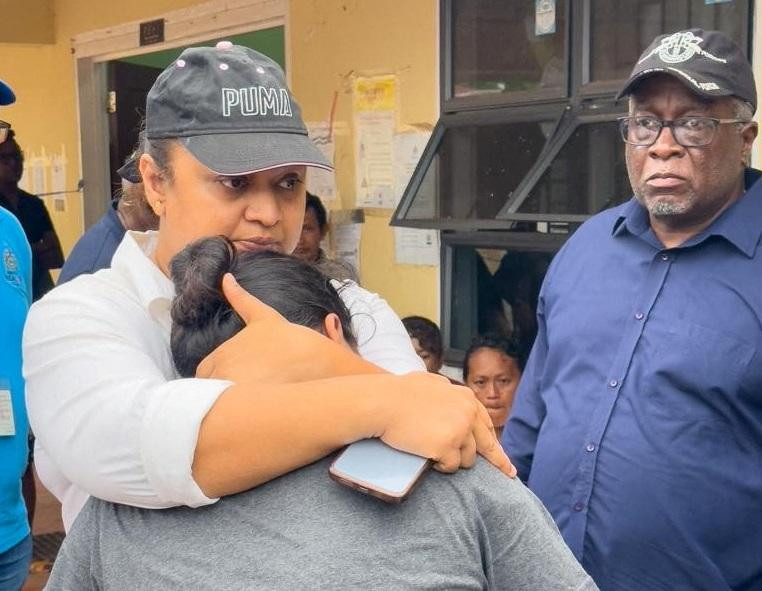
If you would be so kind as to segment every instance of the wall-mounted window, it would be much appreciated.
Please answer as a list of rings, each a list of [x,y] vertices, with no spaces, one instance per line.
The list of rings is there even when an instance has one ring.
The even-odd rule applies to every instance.
[[[567,84],[566,49],[566,0],[555,1],[553,27],[556,32],[537,34],[535,1],[509,2],[502,0],[468,1],[450,2],[451,48],[448,54],[450,60],[445,72],[444,100],[452,106],[481,105],[525,101],[540,97],[565,97]],[[511,5],[507,11],[506,3]]]
[[[550,259],[570,233],[591,215],[629,199],[631,194],[615,118],[626,113],[626,102],[613,100],[643,49],[659,34],[691,27],[723,30],[750,54],[751,0],[708,3],[704,0],[440,0],[441,116],[392,220],[393,225],[442,229],[442,323],[448,361],[458,362],[473,335],[491,331],[515,333],[527,346],[534,336],[528,319],[534,315],[538,289]]]

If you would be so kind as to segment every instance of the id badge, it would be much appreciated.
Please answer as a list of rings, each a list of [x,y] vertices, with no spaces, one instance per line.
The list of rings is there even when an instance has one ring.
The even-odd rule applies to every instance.
[[[13,411],[13,405],[11,395],[11,391],[8,389],[0,389],[0,437],[5,436],[14,436],[16,432]]]

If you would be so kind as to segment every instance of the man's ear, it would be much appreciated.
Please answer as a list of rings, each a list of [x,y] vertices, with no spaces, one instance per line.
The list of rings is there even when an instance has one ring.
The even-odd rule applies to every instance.
[[[324,320],[324,334],[330,339],[338,344],[342,345],[346,344],[340,319],[336,313],[329,313]]]
[[[157,216],[161,217],[164,210],[164,206],[166,183],[165,178],[151,156],[147,154],[142,154],[139,160],[139,167],[140,173],[143,183],[146,201]]]
[[[742,138],[744,145],[742,151],[742,158],[745,166],[750,166],[752,145],[756,138],[758,133],[758,126],[756,122],[751,122],[741,131]]]

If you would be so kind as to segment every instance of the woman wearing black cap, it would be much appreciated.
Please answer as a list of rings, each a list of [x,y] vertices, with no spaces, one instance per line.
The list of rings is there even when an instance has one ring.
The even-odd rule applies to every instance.
[[[351,284],[341,294],[357,322],[360,357],[308,329],[292,325],[238,287],[230,276],[222,283],[228,299],[248,326],[200,364],[196,378],[177,380],[169,349],[171,283],[167,277],[170,259],[194,239],[224,234],[239,250],[293,252],[299,239],[305,207],[305,167],[331,167],[309,140],[296,102],[286,87],[282,70],[271,60],[251,50],[223,43],[214,48],[189,48],[158,79],[148,96],[146,115],[146,152],[139,162],[147,200],[159,218],[159,232],[128,233],[113,258],[111,269],[80,277],[55,290],[32,310],[25,337],[25,368],[30,417],[38,439],[38,468],[47,486],[63,500],[65,524],[70,524],[88,495],[142,507],[199,506],[259,484],[323,456],[347,442],[378,435],[390,444],[434,459],[443,471],[471,465],[477,450],[506,472],[514,472],[494,437],[487,414],[468,391],[421,372],[401,377],[386,373],[380,367],[404,372],[420,367],[402,325],[383,300]]]

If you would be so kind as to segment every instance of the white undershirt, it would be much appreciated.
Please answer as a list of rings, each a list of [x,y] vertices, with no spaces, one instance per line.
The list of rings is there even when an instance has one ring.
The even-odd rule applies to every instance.
[[[36,466],[41,482],[62,501],[64,524],[67,530],[90,494],[115,502],[149,508],[162,508],[179,505],[200,506],[217,501],[204,495],[191,476],[191,467],[201,421],[221,392],[231,385],[225,380],[177,379],[170,352],[170,301],[174,294],[172,283],[149,258],[155,247],[156,233],[128,232],[114,255],[111,268],[79,277],[59,287],[31,307],[24,334],[24,372],[30,424],[36,436]],[[361,356],[394,373],[424,370],[399,319],[385,301],[350,282],[340,293],[351,314]]]

